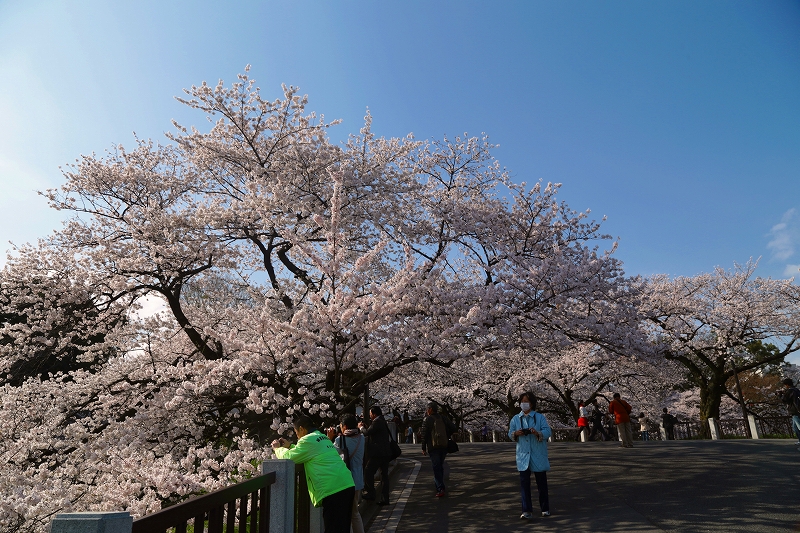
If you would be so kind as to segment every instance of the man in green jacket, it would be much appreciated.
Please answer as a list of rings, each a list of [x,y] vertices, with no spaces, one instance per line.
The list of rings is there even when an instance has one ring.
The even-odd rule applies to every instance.
[[[353,478],[349,470],[340,457],[331,440],[319,431],[308,417],[302,416],[294,420],[294,427],[298,440],[296,445],[290,445],[283,437],[272,442],[272,447],[277,458],[291,460],[297,464],[303,464],[311,500],[315,507],[322,505],[325,533],[349,533],[352,503],[355,493]]]

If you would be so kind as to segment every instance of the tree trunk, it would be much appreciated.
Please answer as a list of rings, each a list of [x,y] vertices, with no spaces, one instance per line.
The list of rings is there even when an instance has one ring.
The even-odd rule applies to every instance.
[[[710,418],[719,419],[720,413],[720,406],[723,393],[726,390],[724,376],[715,376],[710,382],[700,385],[700,417],[702,422]]]
[[[711,380],[700,385],[700,409],[701,433],[704,438],[710,438],[709,428],[707,421],[710,418],[719,419],[720,415],[720,406],[723,392],[725,389],[725,382],[724,377],[715,375]]]

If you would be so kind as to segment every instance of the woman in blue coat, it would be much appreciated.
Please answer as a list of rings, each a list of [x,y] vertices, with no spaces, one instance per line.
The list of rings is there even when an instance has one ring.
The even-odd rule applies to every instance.
[[[508,435],[516,444],[516,462],[520,477],[522,507],[523,511],[521,518],[528,519],[533,518],[533,513],[531,493],[531,473],[534,474],[539,495],[539,501],[542,517],[550,516],[546,471],[550,470],[547,448],[547,441],[552,432],[544,416],[534,410],[536,398],[532,393],[526,392],[519,396],[520,412],[511,419]]]

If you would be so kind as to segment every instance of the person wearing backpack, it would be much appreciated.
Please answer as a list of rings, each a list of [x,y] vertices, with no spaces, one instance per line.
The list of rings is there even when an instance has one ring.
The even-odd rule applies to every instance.
[[[785,378],[782,382],[784,389],[780,393],[781,399],[783,403],[787,404],[788,413],[792,419],[792,427],[798,440],[795,444],[800,446],[800,391],[794,385],[792,378]]]
[[[365,533],[362,519],[358,509],[358,505],[360,501],[361,491],[364,487],[363,461],[365,448],[365,438],[358,429],[358,424],[355,416],[351,414],[342,416],[341,423],[342,434],[335,439],[334,444],[351,473],[355,486],[355,493],[351,513],[351,526],[353,533]]]
[[[423,455],[429,455],[431,459],[437,498],[445,496],[446,490],[444,482],[444,462],[446,457],[449,438],[457,429],[453,423],[444,416],[438,413],[438,404],[432,402],[427,405],[426,415],[421,428],[422,451]]]
[[[547,441],[553,433],[544,415],[535,411],[536,396],[531,392],[525,392],[519,396],[520,413],[516,414],[510,421],[508,435],[511,440],[516,442],[516,464],[520,477],[521,498],[522,504],[522,519],[531,519],[533,515],[531,492],[531,474],[533,473],[538,490],[540,510],[543,517],[550,516],[549,499],[546,473],[550,470]]]

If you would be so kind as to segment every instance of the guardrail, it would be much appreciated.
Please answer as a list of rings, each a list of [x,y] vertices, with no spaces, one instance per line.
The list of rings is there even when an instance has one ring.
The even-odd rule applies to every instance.
[[[178,533],[186,533],[189,522],[193,521],[193,533],[228,533],[248,531],[252,533],[267,533],[269,529],[269,513],[270,487],[276,482],[276,473],[272,472],[170,507],[151,515],[148,515],[133,521],[131,533],[166,533],[168,529]]]
[[[51,523],[50,533],[186,533],[189,529],[195,533],[321,533],[323,528],[321,509],[312,507],[303,467],[288,460],[265,460],[262,465],[262,475],[223,489],[197,497],[135,520],[126,512],[93,512],[57,514]]]
[[[796,436],[792,427],[792,419],[788,416],[784,416],[782,417],[763,417],[756,419],[761,433],[765,438],[776,437],[785,437],[792,438]]]

